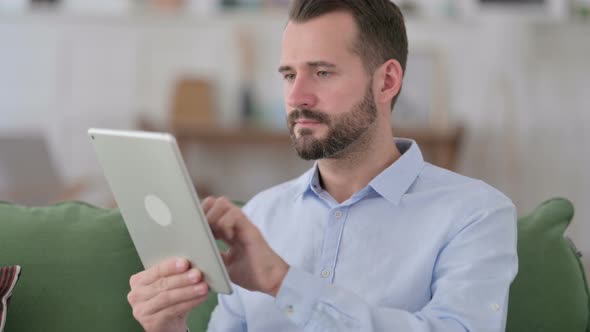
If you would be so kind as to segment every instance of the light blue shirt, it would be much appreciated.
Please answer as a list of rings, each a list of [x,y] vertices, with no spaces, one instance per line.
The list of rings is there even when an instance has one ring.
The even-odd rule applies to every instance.
[[[395,331],[399,332],[454,331],[496,332],[505,330],[509,287],[517,272],[516,231],[516,213],[513,203],[498,191],[481,181],[468,178],[426,163],[417,144],[410,140],[396,138],[396,144],[403,156],[377,176],[364,188],[340,204],[320,187],[317,165],[297,179],[282,184],[258,194],[243,209],[258,227],[270,245],[290,266],[276,298],[233,285],[234,293],[228,296],[220,295],[209,325],[209,331]]]

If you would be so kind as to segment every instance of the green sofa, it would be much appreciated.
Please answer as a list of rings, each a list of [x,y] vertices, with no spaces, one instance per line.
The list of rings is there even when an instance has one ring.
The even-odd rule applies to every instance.
[[[14,290],[8,311],[5,332],[70,331],[141,331],[139,324],[134,320],[126,298],[129,288],[128,280],[131,275],[141,270],[142,266],[118,211],[98,208],[79,202],[66,202],[42,208],[28,208],[0,202],[0,266],[19,264],[22,268],[22,274]],[[550,332],[590,332],[590,303],[585,275],[576,251],[563,233],[573,216],[573,207],[569,201],[562,199],[553,199],[542,204],[530,214],[519,219],[519,249],[520,270],[511,290],[507,328],[508,332],[543,331]],[[211,312],[217,302],[212,293],[207,302],[192,312],[189,319],[189,326],[193,332],[205,330]]]

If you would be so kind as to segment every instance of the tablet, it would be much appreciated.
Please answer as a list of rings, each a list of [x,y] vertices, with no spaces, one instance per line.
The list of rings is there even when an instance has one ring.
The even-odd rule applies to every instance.
[[[188,259],[192,265],[202,271],[206,282],[213,291],[224,294],[232,294],[229,278],[213,236],[202,209],[195,189],[184,163],[175,139],[171,134],[134,131],[126,131],[90,128],[88,132],[105,175],[144,267],[148,268],[170,257],[182,257]]]

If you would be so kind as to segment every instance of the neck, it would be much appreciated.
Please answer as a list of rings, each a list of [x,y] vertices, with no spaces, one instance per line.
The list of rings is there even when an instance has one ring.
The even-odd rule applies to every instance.
[[[318,165],[321,183],[323,188],[339,203],[341,203],[349,198],[355,193],[367,186],[371,180],[396,161],[401,155],[394,142],[391,129],[387,127],[371,135],[370,130],[362,137],[337,156],[319,160]]]

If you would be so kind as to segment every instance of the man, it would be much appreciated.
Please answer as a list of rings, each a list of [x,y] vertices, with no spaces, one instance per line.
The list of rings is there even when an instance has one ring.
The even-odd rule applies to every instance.
[[[224,198],[207,198],[202,204],[214,235],[228,243],[230,249],[222,255],[236,292],[229,296],[221,296],[209,324],[209,331],[504,331],[509,287],[517,271],[515,208],[509,199],[484,183],[455,174],[424,162],[418,146],[411,140],[391,138],[391,111],[401,87],[407,54],[407,40],[403,18],[398,8],[387,0],[294,0],[290,10],[290,18],[283,35],[280,72],[283,76],[288,125],[295,148],[302,158],[318,160],[313,168],[298,178],[258,194],[241,210]],[[206,299],[207,289],[199,271],[181,259],[172,259],[132,277],[128,298],[136,318],[147,331],[185,331],[187,313]]]

